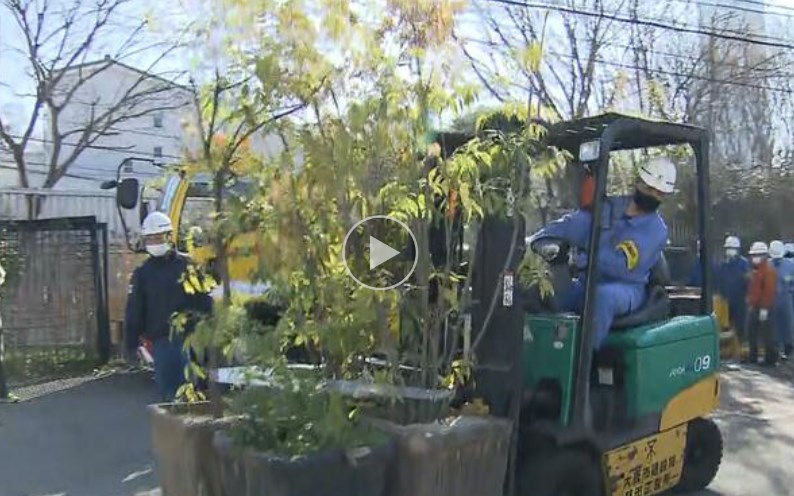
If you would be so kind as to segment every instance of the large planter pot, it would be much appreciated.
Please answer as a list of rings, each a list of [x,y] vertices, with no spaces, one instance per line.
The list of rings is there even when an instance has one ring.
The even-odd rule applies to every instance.
[[[162,490],[164,496],[224,496],[221,486],[219,462],[212,444],[214,432],[221,428],[230,426],[234,419],[230,417],[213,420],[208,402],[190,404],[157,404],[149,406],[152,423],[152,443]]]
[[[247,450],[242,451],[235,449],[230,438],[223,431],[215,432],[214,445],[220,459],[223,495],[231,496],[384,496],[388,470],[391,465],[395,446],[391,443],[371,448],[363,448],[350,451],[334,450],[290,459],[272,454]]]
[[[449,421],[404,426],[373,419],[376,426],[392,435],[397,445],[397,455],[388,479],[386,496],[501,496],[507,468],[511,431],[510,421],[493,417],[462,416]]]
[[[422,388],[339,380],[329,382],[327,388],[357,402],[361,411],[371,417],[383,419],[397,424],[404,425],[433,422],[448,415],[454,394],[453,390],[443,389],[430,390]]]

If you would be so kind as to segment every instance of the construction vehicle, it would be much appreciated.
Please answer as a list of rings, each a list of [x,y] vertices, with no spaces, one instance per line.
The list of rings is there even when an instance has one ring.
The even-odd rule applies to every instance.
[[[520,246],[509,250],[513,224],[500,220],[486,220],[483,226],[482,251],[475,257],[482,270],[473,288],[475,301],[486,301],[493,288],[504,289],[505,296],[491,316],[475,370],[476,394],[488,404],[492,414],[509,417],[520,426],[510,475],[516,479],[516,494],[523,496],[615,496],[654,495],[673,489],[686,493],[701,490],[711,483],[721,463],[723,444],[719,428],[709,417],[719,403],[720,344],[716,319],[712,311],[711,274],[703,270],[703,288],[695,293],[668,286],[663,262],[657,265],[650,278],[647,302],[635,312],[615,319],[604,347],[592,352],[599,243],[607,203],[606,188],[611,152],[687,144],[693,151],[697,169],[697,217],[702,261],[708,260],[709,215],[708,132],[696,127],[611,113],[552,125],[548,127],[547,144],[569,151],[579,161],[571,167],[587,165],[595,176],[595,196],[591,208],[594,221],[590,232],[584,308],[581,314],[525,314],[512,299],[513,275],[522,256]],[[474,309],[474,322],[481,322],[486,309]]]

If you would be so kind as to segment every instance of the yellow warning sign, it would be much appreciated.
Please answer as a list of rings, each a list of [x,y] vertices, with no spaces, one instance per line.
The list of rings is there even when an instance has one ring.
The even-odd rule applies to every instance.
[[[606,473],[607,493],[612,496],[652,496],[663,492],[675,486],[680,480],[685,451],[687,426],[682,425],[653,436],[647,437],[604,454],[604,468]]]

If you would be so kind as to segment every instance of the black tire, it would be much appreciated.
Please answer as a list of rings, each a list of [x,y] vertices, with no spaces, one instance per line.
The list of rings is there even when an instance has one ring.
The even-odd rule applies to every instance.
[[[596,460],[585,451],[565,450],[561,449],[532,456],[524,461],[516,478],[518,496],[602,496],[603,483],[600,468]]]
[[[722,460],[723,452],[723,441],[719,428],[713,420],[701,418],[691,420],[688,426],[686,446],[681,479],[676,488],[676,492],[683,493],[695,492],[705,489],[715,478]]]

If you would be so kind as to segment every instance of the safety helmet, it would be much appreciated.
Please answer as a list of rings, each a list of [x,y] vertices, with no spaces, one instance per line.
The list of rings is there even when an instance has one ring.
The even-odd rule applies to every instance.
[[[782,258],[785,254],[785,246],[781,240],[775,240],[769,243],[769,254],[770,258],[774,259],[778,259]]]
[[[724,244],[724,248],[727,249],[737,249],[737,250],[741,248],[741,243],[738,237],[734,236],[728,236],[725,240]]]
[[[663,193],[670,193],[674,192],[677,174],[676,168],[674,164],[670,159],[662,157],[658,157],[650,160],[639,168],[639,177],[642,182],[651,187]]]
[[[145,236],[165,233],[173,231],[173,226],[170,218],[163,212],[156,211],[149,214],[144,220],[142,226],[141,234]]]
[[[755,241],[751,246],[749,253],[751,255],[767,255],[769,250],[767,244],[761,241]]]

